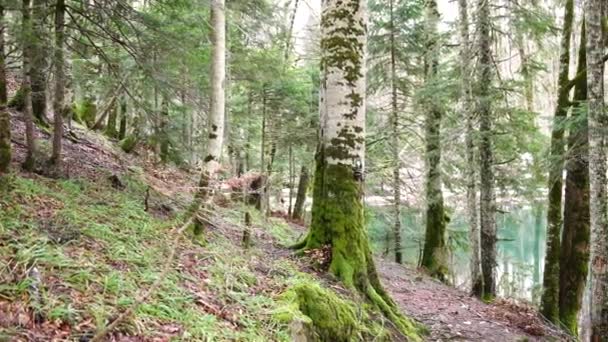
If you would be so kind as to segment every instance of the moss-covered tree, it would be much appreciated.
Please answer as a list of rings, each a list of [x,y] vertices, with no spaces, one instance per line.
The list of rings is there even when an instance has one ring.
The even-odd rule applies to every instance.
[[[585,114],[585,102],[587,98],[587,85],[586,78],[579,78],[575,87],[574,96],[575,105],[572,111],[572,117],[568,137],[568,156],[566,164],[567,173],[565,186],[564,209],[564,220],[562,232],[559,274],[559,320],[572,334],[577,335],[578,331],[578,315],[581,308],[588,270],[589,252],[589,219],[588,130]],[[581,39],[578,57],[577,74],[584,72],[586,65],[586,45],[585,26],[583,21],[581,33]]]
[[[7,97],[6,72],[4,54],[4,30],[5,26],[4,7],[4,1],[0,1],[0,175],[8,171],[12,155],[11,148],[10,114],[7,110]]]
[[[541,299],[541,311],[543,315],[553,322],[557,322],[559,318],[559,271],[560,235],[562,224],[563,157],[565,144],[564,139],[564,121],[567,115],[569,103],[569,91],[567,87],[570,61],[570,49],[574,9],[573,0],[567,0],[565,4],[563,25],[560,49],[560,66],[558,78],[558,91],[551,137],[550,162],[548,182],[549,192],[548,196],[546,253],[543,280],[543,291]]]
[[[30,75],[32,106],[32,113],[37,123],[48,127],[48,120],[46,112],[47,107],[46,94],[48,60],[47,45],[47,31],[45,23],[48,9],[48,0],[33,0],[32,5],[32,30],[33,34],[29,38],[31,46],[31,71]]]
[[[24,101],[23,115],[26,128],[26,140],[27,150],[25,160],[23,164],[23,168],[28,171],[33,171],[36,163],[36,141],[34,125],[34,120],[32,112],[32,101],[30,80],[32,48],[30,39],[28,38],[32,35],[31,22],[31,4],[30,0],[23,0],[21,9],[22,15],[22,37],[21,41],[22,49],[22,89]]]
[[[437,97],[428,95],[423,104],[425,112],[425,137],[426,149],[425,153],[427,170],[426,181],[426,225],[425,240],[421,264],[431,275],[445,281],[447,273],[447,250],[445,241],[446,227],[446,215],[444,211],[444,203],[442,190],[441,169],[441,130],[442,110],[437,102]],[[425,0],[425,41],[426,47],[424,60],[425,64],[425,82],[427,87],[431,88],[437,82],[438,74],[440,45],[437,27],[439,20],[439,14],[437,8],[437,2],[433,0]]]
[[[477,15],[478,47],[479,60],[477,64],[477,83],[474,89],[477,102],[476,112],[479,117],[479,161],[480,183],[480,222],[481,266],[483,283],[482,292],[482,298],[491,299],[496,295],[496,281],[495,277],[496,257],[496,214],[495,183],[493,164],[494,163],[493,142],[492,96],[491,91],[493,69],[491,29],[491,10],[492,0],[477,0]]]
[[[63,115],[65,111],[65,106],[64,102],[65,94],[65,67],[64,52],[65,34],[64,30],[65,24],[65,0],[57,0],[55,6],[55,47],[53,55],[54,74],[55,82],[55,89],[53,106],[54,112],[54,126],[53,149],[51,158],[51,162],[58,171],[61,167],[62,140],[63,134]]]
[[[343,282],[347,287],[361,292],[405,333],[416,339],[415,326],[399,312],[397,307],[380,283],[370,248],[364,223],[363,202],[363,177],[365,156],[365,57],[367,20],[365,0],[328,0],[323,2],[321,22],[321,62],[320,129],[314,178],[312,223],[307,237],[294,247],[301,249],[314,249],[329,246],[331,250],[330,272]]]
[[[587,0],[585,8],[586,33],[587,37],[587,63],[588,109],[589,144],[590,209],[591,237],[591,317],[591,341],[608,341],[608,198],[606,190],[607,179],[606,174],[607,169],[606,162],[607,155],[606,136],[608,129],[608,116],[604,101],[604,66],[603,55],[605,44],[602,32],[602,20],[603,6],[607,6],[604,0]]]

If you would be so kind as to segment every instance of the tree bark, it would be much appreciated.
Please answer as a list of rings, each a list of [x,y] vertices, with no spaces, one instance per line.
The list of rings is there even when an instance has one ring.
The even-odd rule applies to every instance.
[[[63,124],[64,104],[65,91],[64,48],[65,36],[64,32],[65,18],[65,0],[57,0],[55,8],[55,47],[53,57],[53,64],[55,68],[55,90],[53,106],[54,110],[54,124],[53,147],[51,159],[51,165],[52,163],[58,172],[61,168],[62,164],[62,159],[61,155],[62,151]]]
[[[551,140],[550,161],[548,184],[549,191],[547,215],[547,231],[545,264],[543,278],[543,293],[541,297],[541,312],[545,317],[553,322],[557,322],[559,318],[559,266],[560,244],[560,234],[562,223],[562,202],[564,141],[564,121],[566,117],[569,103],[569,93],[566,88],[568,80],[570,57],[570,47],[573,17],[573,0],[567,0],[565,4],[564,19],[564,26],[562,32],[560,56],[560,69],[558,79],[558,95],[553,124]]]
[[[490,89],[492,82],[492,71],[491,28],[490,9],[492,0],[478,0],[477,28],[479,33],[478,45],[479,57],[477,72],[476,96],[477,100],[477,114],[479,118],[479,131],[480,139],[479,143],[480,199],[480,231],[481,253],[481,264],[483,284],[482,291],[482,298],[490,299],[496,296],[496,281],[495,277],[496,257],[496,220],[495,185],[493,165],[494,160],[493,153],[493,132],[492,101]]]
[[[590,204],[591,240],[591,337],[591,341],[608,341],[608,211],[606,188],[607,181],[606,176],[606,133],[608,129],[608,118],[604,102],[604,81],[602,56],[604,43],[602,36],[602,0],[587,0],[585,8],[586,33],[587,37],[587,69],[588,103],[589,148]]]
[[[391,69],[391,118],[392,134],[391,149],[393,161],[393,188],[394,222],[393,230],[394,242],[395,262],[402,263],[403,259],[401,245],[401,181],[400,174],[401,164],[400,159],[399,124],[398,102],[396,71],[396,52],[394,12],[394,0],[390,0],[390,47]]]
[[[48,63],[47,56],[47,52],[45,46],[47,42],[47,34],[44,23],[48,4],[46,0],[33,0],[32,13],[33,18],[32,31],[33,33],[30,39],[32,45],[31,68],[30,79],[31,85],[32,109],[33,115],[36,121],[43,125],[48,125],[48,120],[46,111],[47,107],[46,94],[47,72]]]
[[[564,222],[562,231],[559,273],[559,311],[560,321],[575,337],[578,333],[578,314],[581,308],[583,295],[585,288],[588,270],[590,233],[589,202],[588,135],[587,121],[582,114],[587,96],[587,80],[583,77],[575,87],[574,99],[575,105],[572,111],[573,124],[568,135],[568,159],[566,165],[567,174],[565,187],[564,210]],[[586,48],[585,25],[583,21],[579,52],[577,73],[586,68]]]
[[[127,129],[128,113],[128,107],[127,100],[125,96],[124,95],[120,102],[120,122],[118,134],[118,139],[121,140],[125,138],[126,136]]]
[[[211,82],[212,90],[210,111],[208,121],[208,135],[207,154],[203,160],[203,168],[199,182],[199,187],[190,211],[196,215],[201,205],[208,198],[211,183],[220,167],[224,135],[225,103],[225,67],[226,41],[225,0],[211,0],[210,4],[211,8],[211,21],[212,27],[211,31],[212,51]],[[199,236],[202,232],[203,224],[199,219],[194,219],[194,234]]]
[[[304,208],[309,181],[309,176],[307,167],[304,165],[302,165],[299,178],[298,188],[296,196],[296,199],[292,214],[292,218],[295,220],[302,220],[304,212]]]
[[[11,145],[10,115],[7,109],[7,97],[6,74],[4,51],[5,53],[4,44],[5,46],[4,39],[5,19],[4,12],[4,1],[0,1],[0,175],[7,172],[9,168],[12,156]]]
[[[466,207],[467,222],[469,226],[469,240],[471,252],[470,264],[471,284],[471,293],[480,298],[482,294],[482,286],[483,282],[480,261],[480,235],[478,221],[477,198],[477,188],[475,154],[475,145],[474,138],[475,132],[474,125],[475,115],[473,107],[471,77],[472,68],[471,65],[471,54],[469,32],[468,5],[467,0],[459,0],[459,17],[461,80],[460,99],[461,109],[465,118],[466,122],[465,144],[466,148],[466,181],[467,185],[466,194]]]
[[[31,48],[30,38],[32,34],[31,25],[31,4],[30,0],[22,0],[22,43],[23,66],[22,70],[23,74],[22,85],[22,89],[25,103],[23,113],[26,130],[26,139],[27,151],[25,160],[23,164],[23,168],[28,171],[34,171],[36,160],[36,140],[34,126],[34,119],[32,113],[32,101],[30,80],[32,47]]]
[[[379,282],[364,223],[363,200],[363,174],[365,158],[365,84],[366,13],[366,0],[327,0],[322,2],[321,33],[321,69],[319,142],[316,155],[316,168],[314,180],[312,223],[307,237],[293,248],[313,249],[331,246],[331,258],[329,270],[349,288],[359,290],[394,323],[404,333],[410,335],[412,340],[418,340],[416,330],[411,321],[400,314],[395,304]]]
[[[448,253],[445,242],[445,234],[447,219],[444,210],[444,204],[442,191],[441,168],[441,129],[442,111],[434,98],[430,98],[425,101],[426,120],[425,129],[427,171],[426,182],[426,224],[425,241],[421,265],[433,276],[445,282],[448,271]],[[437,81],[440,46],[438,38],[437,25],[439,21],[439,15],[436,0],[426,0],[425,17],[426,44],[425,61],[426,86],[434,86]]]

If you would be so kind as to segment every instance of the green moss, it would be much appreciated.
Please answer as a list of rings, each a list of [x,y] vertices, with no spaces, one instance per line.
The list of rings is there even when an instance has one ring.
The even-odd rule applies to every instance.
[[[77,102],[73,105],[73,109],[75,116],[74,118],[76,121],[86,125],[87,127],[92,128],[95,124],[96,117],[97,113],[97,107],[94,101],[90,99],[84,99],[84,100]]]
[[[132,134],[121,140],[119,144],[122,150],[127,153],[131,153],[137,145],[138,139],[134,134]]]

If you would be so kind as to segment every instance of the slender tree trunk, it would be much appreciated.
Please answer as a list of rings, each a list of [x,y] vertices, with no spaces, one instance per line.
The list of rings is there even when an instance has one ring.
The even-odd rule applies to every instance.
[[[365,59],[366,33],[366,2],[362,0],[327,0],[322,3],[321,38],[320,135],[316,156],[316,168],[314,180],[312,223],[307,237],[294,248],[313,249],[331,245],[331,258],[329,270],[349,288],[360,291],[405,333],[411,336],[411,340],[418,340],[415,330],[410,321],[399,313],[395,304],[385,291],[379,281],[364,224],[363,199],[363,174],[365,158]]]
[[[118,109],[115,101],[111,104],[111,108],[108,109],[108,117],[105,132],[106,135],[111,138],[115,138],[118,136],[117,125],[118,113]],[[162,136],[163,133],[163,128],[161,122],[160,132]],[[164,120],[162,111],[161,109],[161,116],[160,120]]]
[[[296,196],[296,200],[292,214],[292,218],[295,220],[302,220],[304,212],[304,207],[306,199],[307,191],[309,183],[309,176],[307,167],[304,165],[302,165],[299,178],[298,188]]]
[[[426,215],[426,225],[425,242],[422,260],[422,266],[428,270],[431,275],[445,281],[448,273],[448,253],[445,243],[445,232],[447,220],[444,210],[441,175],[441,128],[442,112],[435,99],[430,98],[425,102],[426,118],[426,128],[425,132],[427,169],[426,186],[426,200],[427,204]],[[437,26],[439,19],[436,0],[426,0],[425,18],[426,22],[425,26],[427,43],[427,49],[425,55],[426,84],[432,86],[437,80],[439,62],[438,58],[440,49],[438,38]]]
[[[291,142],[288,149],[289,155],[289,166],[288,164],[289,172],[289,189],[288,210],[288,217],[291,217],[293,206],[293,201],[294,175],[294,169],[293,152],[293,148]]]
[[[10,115],[7,109],[7,97],[6,74],[4,54],[4,35],[5,31],[4,0],[0,1],[0,175],[7,172],[9,168],[12,156],[11,147]]]
[[[540,284],[541,264],[540,262],[541,258],[541,241],[542,219],[542,208],[541,204],[535,204],[534,211],[535,226],[534,231],[534,251],[533,249],[534,257],[533,255],[534,262],[533,279],[534,285]]]
[[[466,175],[467,189],[466,193],[467,203],[467,222],[469,226],[469,240],[471,251],[470,265],[471,281],[471,293],[477,297],[481,297],[483,284],[480,261],[480,235],[478,222],[477,199],[477,188],[475,155],[474,128],[475,113],[472,107],[471,64],[471,57],[469,33],[468,4],[466,0],[458,0],[459,12],[461,75],[461,107],[466,120],[465,147],[466,145]]]
[[[570,58],[570,47],[573,17],[573,0],[567,0],[565,5],[564,24],[561,41],[560,62],[560,69],[558,79],[558,98],[553,123],[551,141],[549,178],[548,183],[549,191],[547,217],[547,243],[543,281],[543,293],[541,299],[541,313],[552,322],[557,322],[559,318],[559,266],[560,244],[560,234],[562,223],[562,205],[564,138],[563,122],[566,117],[569,103],[569,96],[567,88]]]
[[[211,81],[212,88],[211,101],[211,107],[208,120],[209,125],[208,130],[208,135],[207,154],[203,160],[203,168],[199,182],[199,188],[190,211],[196,214],[203,202],[207,199],[211,182],[220,168],[224,134],[225,102],[225,91],[224,87],[225,79],[225,67],[226,41],[225,0],[211,0],[211,22],[212,26],[211,35],[213,45],[212,52]],[[202,233],[203,224],[200,220],[194,219],[194,232],[196,236]]]
[[[22,89],[25,103],[23,112],[26,130],[26,139],[27,151],[25,160],[23,164],[23,168],[28,171],[33,171],[36,163],[36,140],[34,126],[34,119],[32,113],[32,101],[30,80],[31,62],[31,49],[30,36],[32,35],[31,24],[31,4],[30,0],[22,0],[22,48],[23,70]]]
[[[32,48],[30,80],[31,84],[32,110],[33,115],[36,121],[45,126],[49,123],[46,112],[47,107],[46,94],[47,72],[47,50],[45,46],[47,43],[47,35],[44,23],[48,6],[47,0],[33,0],[32,12],[33,18],[33,34],[30,38]]]
[[[396,71],[395,31],[394,14],[394,0],[390,0],[390,40],[391,70],[391,104],[392,109],[391,114],[392,134],[391,149],[393,161],[393,189],[394,221],[393,232],[395,243],[395,262],[402,263],[403,259],[401,245],[401,184],[400,173],[401,165],[400,158],[399,125],[398,102]]]
[[[602,59],[603,55],[602,18],[602,5],[607,6],[602,0],[586,0],[585,12],[587,43],[588,114],[589,136],[589,165],[590,187],[591,255],[591,338],[592,342],[601,341],[608,341],[608,212],[606,188],[607,181],[606,174],[606,133],[608,129],[608,120],[604,100],[604,68]]]
[[[123,140],[126,136],[127,129],[128,113],[128,107],[127,100],[125,96],[124,95],[120,102],[120,122],[118,134],[118,138],[119,140]],[[184,145],[187,146],[189,145]]]
[[[481,254],[481,266],[483,282],[482,298],[490,299],[496,296],[496,290],[495,268],[496,264],[496,208],[494,183],[493,156],[493,131],[492,102],[490,90],[492,82],[492,72],[493,66],[492,62],[491,37],[490,31],[491,27],[490,11],[492,0],[478,0],[477,29],[479,33],[478,44],[479,61],[478,62],[476,94],[477,102],[477,111],[480,126],[479,131],[480,139],[479,143],[480,177],[480,232]]]
[[[65,3],[64,0],[57,0],[55,8],[55,47],[53,57],[53,63],[55,70],[55,90],[53,106],[54,112],[54,125],[53,148],[51,162],[55,167],[58,172],[61,168],[62,160],[61,154],[62,150],[63,122],[65,89],[64,53],[64,43],[65,39],[64,30]]]
[[[168,101],[164,94],[161,103],[160,116],[159,120],[160,128],[159,126],[160,140],[159,145],[160,155],[160,159],[162,163],[167,163],[169,160],[169,152],[170,142],[168,129],[169,119],[169,114]],[[114,107],[114,111],[116,110]]]
[[[575,87],[574,101],[576,105],[572,111],[572,117],[575,121],[568,135],[568,159],[566,165],[567,174],[565,187],[564,210],[564,221],[561,242],[559,288],[559,311],[560,321],[575,337],[578,332],[578,314],[581,308],[583,295],[585,289],[588,270],[590,233],[589,200],[588,137],[588,127],[581,111],[585,109],[584,105],[587,98],[587,83],[586,78],[581,78]],[[585,25],[583,21],[581,33],[581,41],[579,51],[577,73],[584,72],[586,65],[586,48]]]

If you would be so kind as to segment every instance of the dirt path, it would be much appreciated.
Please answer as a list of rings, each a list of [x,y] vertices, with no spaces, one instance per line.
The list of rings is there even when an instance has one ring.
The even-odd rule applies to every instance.
[[[430,335],[426,338],[430,341],[495,341],[499,342],[514,341],[566,341],[571,339],[544,323],[544,322],[532,308],[506,300],[498,300],[492,304],[487,304],[461,291],[443,284],[429,277],[410,267],[383,260],[377,259],[377,266],[384,284],[404,313],[424,324],[429,329]]]

